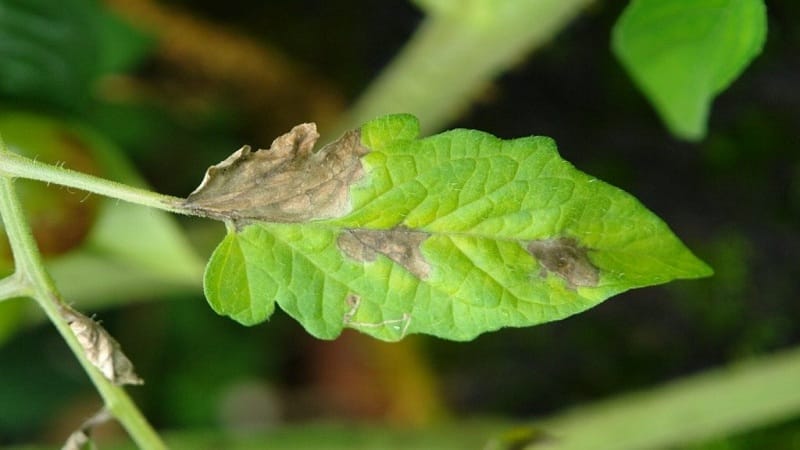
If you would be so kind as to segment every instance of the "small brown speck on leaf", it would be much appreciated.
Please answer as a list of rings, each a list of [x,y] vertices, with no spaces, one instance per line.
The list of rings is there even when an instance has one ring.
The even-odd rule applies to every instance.
[[[428,233],[397,228],[389,230],[370,230],[356,229],[346,230],[338,237],[338,246],[347,256],[357,261],[366,262],[374,261],[379,253],[402,266],[418,278],[425,279],[429,276],[430,266],[421,253],[420,246],[424,240],[430,237]]]
[[[411,322],[411,317],[410,313],[403,313],[401,318],[393,319],[389,319],[379,322],[357,322],[353,320],[358,311],[361,301],[361,296],[350,292],[345,299],[346,304],[349,308],[345,313],[343,317],[343,325],[355,328],[370,328],[389,327],[400,333],[399,340],[406,336]]]
[[[343,319],[343,323],[346,325],[352,322],[353,316],[355,315],[360,304],[360,296],[353,293],[349,293],[346,297],[345,301],[348,308],[344,315]]]
[[[277,222],[301,222],[345,216],[350,210],[349,187],[363,176],[361,157],[370,151],[360,143],[360,130],[349,131],[339,139],[313,153],[313,148],[319,137],[314,123],[297,125],[288,133],[275,139],[270,148],[253,151],[249,146],[244,146],[223,161],[209,168],[200,186],[187,197],[184,204],[196,213],[210,217],[247,223],[256,221]]]
[[[555,238],[531,241],[526,248],[542,267],[542,276],[546,276],[546,272],[551,272],[567,281],[568,286],[573,289],[580,286],[589,287],[597,286],[599,278],[599,271],[590,261],[587,255],[587,249],[580,246],[576,240],[571,238]]]

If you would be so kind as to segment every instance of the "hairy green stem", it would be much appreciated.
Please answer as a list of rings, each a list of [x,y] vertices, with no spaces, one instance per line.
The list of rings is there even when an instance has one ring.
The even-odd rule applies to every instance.
[[[174,213],[189,215],[195,215],[191,210],[183,207],[183,199],[167,195],[161,194],[93,176],[61,167],[39,162],[15,153],[0,150],[0,176],[26,178],[75,188],[113,198]]]
[[[433,5],[427,5],[430,13],[401,52],[364,93],[332,135],[338,135],[373,118],[387,113],[404,112],[414,114],[420,119],[424,135],[438,130],[462,113],[482,90],[498,75],[520,61],[528,54],[548,41],[593,0],[518,0],[487,3],[482,1],[452,2],[453,6],[436,9]]]
[[[146,420],[122,387],[116,385],[106,378],[90,361],[69,325],[67,317],[72,310],[61,299],[49,275],[44,268],[42,260],[14,189],[13,180],[5,176],[0,176],[0,212],[10,244],[15,263],[15,274],[3,281],[9,284],[16,283],[17,293],[26,293],[34,298],[60,333],[87,373],[103,399],[107,408],[122,425],[140,448],[157,450],[166,448],[160,438]],[[2,160],[7,161],[8,152],[2,151]]]

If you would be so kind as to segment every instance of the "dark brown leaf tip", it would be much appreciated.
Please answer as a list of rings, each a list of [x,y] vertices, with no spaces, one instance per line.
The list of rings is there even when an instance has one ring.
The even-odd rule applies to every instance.
[[[528,244],[527,249],[542,267],[541,275],[546,276],[548,271],[566,280],[568,286],[573,289],[577,287],[592,287],[597,286],[599,279],[599,271],[590,261],[587,255],[587,248],[580,246],[576,239],[564,237],[532,241]]]
[[[269,222],[303,222],[311,220],[342,217],[351,211],[349,187],[363,176],[363,169],[360,158],[370,151],[360,143],[360,130],[349,131],[339,139],[313,153],[313,148],[319,137],[314,123],[297,125],[288,133],[275,139],[270,148],[254,151],[248,146],[243,147],[221,162],[209,168],[200,186],[186,198],[184,205],[199,215],[242,222],[264,221]]]
[[[425,279],[429,276],[431,268],[421,252],[420,245],[429,237],[429,233],[408,230],[403,228],[396,228],[388,230],[372,230],[356,229],[346,230],[338,237],[338,246],[349,258],[362,262],[370,262],[375,260],[378,254],[382,254],[403,267],[418,278]]]

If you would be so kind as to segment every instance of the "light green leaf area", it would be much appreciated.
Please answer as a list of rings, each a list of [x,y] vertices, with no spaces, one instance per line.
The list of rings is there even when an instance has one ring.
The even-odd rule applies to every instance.
[[[455,130],[418,140],[419,125],[412,115],[393,115],[376,119],[361,127],[361,143],[371,151],[361,159],[366,174],[350,188],[352,211],[341,218],[300,224],[256,223],[230,233],[214,253],[206,270],[205,287],[210,304],[219,313],[249,325],[268,319],[274,301],[315,336],[332,340],[347,326],[389,342],[412,333],[422,333],[454,340],[467,340],[498,328],[528,326],[561,319],[591,307],[616,294],[632,288],[711,275],[711,269],[693,255],[660,219],[627,193],[583,173],[559,157],[553,139],[535,136],[505,141],[479,131]],[[568,243],[559,251],[546,243]]]
[[[614,27],[612,41],[613,51],[639,87],[643,91],[673,134],[684,139],[696,140],[705,136],[710,106],[714,97],[727,87],[761,51],[767,32],[766,8],[762,0],[632,0]]]

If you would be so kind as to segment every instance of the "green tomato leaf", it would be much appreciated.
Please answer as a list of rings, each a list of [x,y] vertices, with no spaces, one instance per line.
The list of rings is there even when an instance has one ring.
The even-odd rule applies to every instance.
[[[613,29],[612,46],[614,52],[635,82],[648,98],[672,133],[684,139],[696,140],[705,136],[710,106],[715,96],[725,89],[761,51],[767,32],[766,8],[762,0],[632,0]]]
[[[591,307],[616,294],[632,288],[662,283],[678,278],[710,276],[712,270],[692,254],[660,219],[627,193],[583,173],[559,157],[553,139],[537,137],[503,140],[476,130],[455,130],[418,140],[419,125],[412,115],[393,115],[375,119],[342,139],[361,138],[356,142],[335,142],[314,154],[358,155],[362,168],[343,172],[347,194],[334,196],[339,216],[331,219],[329,206],[305,199],[329,181],[319,177],[307,178],[302,189],[296,180],[289,184],[293,197],[280,192],[275,180],[301,176],[305,161],[269,175],[270,190],[258,191],[258,184],[241,179],[235,192],[246,197],[265,196],[264,203],[274,205],[276,197],[285,203],[320,208],[322,217],[303,223],[263,221],[228,210],[230,232],[209,261],[205,278],[206,295],[214,310],[249,325],[267,319],[276,303],[315,336],[332,340],[347,326],[389,342],[411,333],[423,333],[454,340],[467,340],[485,332],[511,326],[529,326],[566,317]],[[207,200],[219,215],[221,204]],[[287,219],[282,210],[276,217]]]

